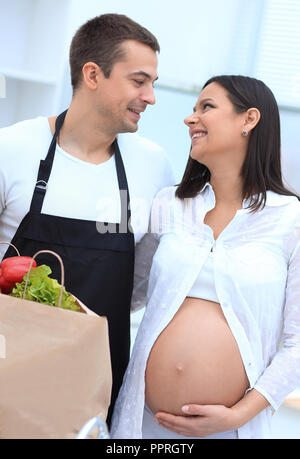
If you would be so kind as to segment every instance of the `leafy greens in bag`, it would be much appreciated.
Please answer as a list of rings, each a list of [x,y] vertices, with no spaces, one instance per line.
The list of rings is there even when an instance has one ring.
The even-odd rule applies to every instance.
[[[58,281],[49,277],[52,271],[47,265],[42,265],[34,268],[30,271],[28,283],[25,296],[25,299],[57,307],[61,286]],[[79,307],[76,303],[76,299],[65,290],[63,286],[63,293],[61,307],[65,309],[69,309],[75,311],[80,311]],[[16,283],[10,295],[19,298],[23,298],[24,291],[27,274],[26,272],[21,283]]]

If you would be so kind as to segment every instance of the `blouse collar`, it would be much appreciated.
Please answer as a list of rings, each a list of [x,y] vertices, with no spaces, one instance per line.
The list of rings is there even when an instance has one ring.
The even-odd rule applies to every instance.
[[[269,190],[265,193],[267,194],[266,205],[267,206],[274,207],[281,206],[289,204],[292,200],[297,200],[297,198],[293,196],[291,196],[281,195],[272,191]],[[208,182],[207,181],[198,194],[203,196],[206,190],[208,189],[208,193],[214,197],[215,197],[214,191],[212,185]],[[248,199],[244,199],[242,204],[243,206],[243,210],[247,210],[247,209],[251,203],[251,198],[246,198]]]

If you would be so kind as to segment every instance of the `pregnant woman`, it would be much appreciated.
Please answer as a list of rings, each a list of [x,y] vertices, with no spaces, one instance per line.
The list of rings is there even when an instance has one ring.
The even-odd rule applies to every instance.
[[[113,438],[163,438],[167,439],[200,438],[270,438],[270,415],[299,383],[300,369],[300,203],[295,194],[286,189],[282,182],[280,152],[280,125],[278,108],[272,93],[263,82],[243,76],[221,76],[212,78],[204,85],[191,116],[186,119],[192,144],[187,167],[180,185],[160,191],[153,204],[150,229],[136,254],[136,280],[132,303],[135,308],[143,306],[147,295],[147,305],[115,409],[111,434]]]

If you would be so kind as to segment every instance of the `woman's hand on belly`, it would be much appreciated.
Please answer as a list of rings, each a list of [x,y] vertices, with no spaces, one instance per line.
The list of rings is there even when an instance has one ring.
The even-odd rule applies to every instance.
[[[182,435],[196,437],[205,437],[220,432],[231,430],[236,430],[245,424],[259,413],[270,405],[262,394],[254,389],[252,389],[237,403],[233,407],[229,408],[222,405],[202,405],[190,404],[182,408],[184,416],[177,416],[162,412],[158,412],[154,417],[163,427]]]
[[[182,409],[184,416],[177,416],[162,412],[157,413],[154,418],[162,426],[181,435],[195,437],[205,437],[220,432],[231,430],[236,430],[239,426],[237,420],[235,411],[222,405],[188,405],[188,410],[184,410],[184,406]]]

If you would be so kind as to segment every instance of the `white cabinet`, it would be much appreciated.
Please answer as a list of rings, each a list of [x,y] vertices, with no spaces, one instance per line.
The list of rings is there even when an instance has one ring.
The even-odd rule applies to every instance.
[[[70,0],[0,0],[0,16],[1,20],[0,35],[0,75],[5,78],[5,97],[0,98],[0,127],[6,126],[14,122],[40,115],[55,115],[62,99],[62,85],[67,64],[69,31],[69,16]]]

